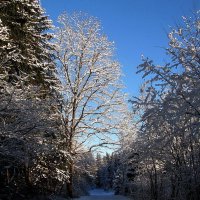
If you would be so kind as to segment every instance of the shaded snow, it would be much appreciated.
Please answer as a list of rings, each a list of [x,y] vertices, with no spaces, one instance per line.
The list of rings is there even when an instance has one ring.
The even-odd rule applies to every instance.
[[[102,189],[94,189],[90,191],[90,196],[113,196],[114,194],[114,192],[109,192],[105,191]]]
[[[102,189],[95,189],[90,191],[90,196],[85,196],[75,200],[127,200],[129,199],[123,196],[118,195],[114,195],[114,192],[107,192]]]

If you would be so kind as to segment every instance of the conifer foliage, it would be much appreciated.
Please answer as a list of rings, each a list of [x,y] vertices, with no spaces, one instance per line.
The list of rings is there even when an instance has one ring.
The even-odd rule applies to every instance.
[[[38,1],[15,0],[7,1],[2,0],[0,6],[0,82],[0,198],[7,199],[27,199],[34,193],[47,193],[54,192],[59,189],[63,180],[66,181],[67,175],[66,163],[68,158],[62,147],[62,135],[59,128],[61,123],[58,104],[59,105],[60,98],[59,91],[55,91],[55,86],[59,86],[54,74],[54,65],[48,42],[52,35],[45,33],[50,27],[50,22],[43,13]]]
[[[1,55],[7,59],[7,64],[3,67],[9,75],[8,81],[12,82],[21,77],[25,77],[28,75],[27,79],[33,83],[37,84],[41,83],[49,85],[47,79],[46,73],[52,68],[51,58],[52,56],[48,50],[50,46],[48,42],[51,38],[51,34],[44,32],[51,28],[51,21],[48,20],[39,4],[38,0],[11,0],[13,1],[6,0],[2,0],[0,6],[0,12],[1,26],[5,28],[2,30],[2,33],[6,31],[8,33],[3,38],[1,37],[2,42],[1,49]]]

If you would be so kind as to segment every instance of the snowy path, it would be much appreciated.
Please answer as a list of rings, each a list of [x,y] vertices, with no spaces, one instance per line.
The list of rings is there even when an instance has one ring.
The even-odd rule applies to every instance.
[[[129,200],[127,199],[129,198],[125,197],[118,195],[114,195],[114,193],[112,192],[105,192],[104,190],[100,189],[95,189],[91,191],[90,192],[90,196],[85,196],[78,199],[76,200]]]

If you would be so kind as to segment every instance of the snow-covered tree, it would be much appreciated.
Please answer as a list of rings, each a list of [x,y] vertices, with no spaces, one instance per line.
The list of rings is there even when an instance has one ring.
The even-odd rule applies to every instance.
[[[54,65],[50,51],[48,41],[52,36],[45,32],[50,26],[50,22],[44,14],[38,1],[19,0],[7,1],[2,0],[0,7],[0,155],[1,195],[5,194],[9,198],[19,198],[12,196],[18,193],[31,193],[31,189],[41,192],[53,192],[60,187],[68,178],[67,168],[66,164],[69,158],[63,144],[63,138],[61,129],[60,96],[55,89],[59,87],[58,82],[54,76]]]
[[[12,0],[14,1],[1,0],[0,11],[1,26],[7,29],[7,39],[1,38],[5,42],[1,47],[1,54],[6,58],[7,62],[3,68],[10,75],[6,78],[10,82],[14,82],[23,78],[25,81],[34,84],[43,84],[43,89],[50,86],[50,76],[54,70],[54,66],[52,63],[52,54],[49,53],[50,46],[48,41],[52,38],[52,35],[46,32],[51,27],[51,23],[45,15],[38,1],[39,0]],[[2,28],[1,32],[5,30]]]
[[[107,37],[101,33],[101,28],[99,22],[94,18],[81,13],[77,13],[70,16],[66,14],[62,14],[59,18],[60,27],[57,27],[55,44],[56,48],[56,61],[58,69],[58,75],[62,84],[63,88],[64,104],[62,108],[64,126],[66,137],[66,142],[67,148],[74,159],[79,152],[82,152],[83,145],[91,150],[95,147],[108,145],[109,144],[115,142],[116,134],[118,133],[117,126],[120,120],[119,113],[122,113],[124,108],[124,98],[121,92],[122,84],[120,83],[121,71],[119,63],[114,58],[113,54],[114,46],[112,42],[108,41]],[[71,176],[70,182],[68,185],[69,194],[73,196],[71,187],[72,183],[73,163],[73,159],[70,164],[69,163]]]
[[[137,143],[141,145],[135,145],[135,151],[139,153],[139,158],[140,174],[137,181],[141,181],[142,189],[150,195],[152,199],[199,199],[200,195],[198,188],[200,184],[199,179],[199,149],[200,145],[199,140],[199,130],[200,126],[199,122],[200,100],[199,89],[200,45],[200,22],[199,11],[193,17],[189,18],[183,17],[183,24],[172,30],[169,34],[169,46],[166,51],[171,61],[163,66],[155,65],[150,59],[144,59],[142,64],[139,67],[139,71],[147,79],[141,90],[141,97],[133,99],[134,109],[141,116],[140,125],[141,125],[140,132]]]

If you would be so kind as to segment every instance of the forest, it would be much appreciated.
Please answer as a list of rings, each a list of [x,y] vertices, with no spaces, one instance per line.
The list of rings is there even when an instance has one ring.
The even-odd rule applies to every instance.
[[[62,13],[58,19],[58,23],[55,27],[52,21],[46,14],[38,0],[0,0],[0,200],[33,200],[72,199],[87,195],[91,189],[100,188],[106,191],[114,191],[115,195],[122,195],[135,200],[200,200],[200,68],[200,11],[195,11],[191,16],[183,17],[180,25],[175,25],[168,34],[168,42],[165,49],[168,59],[164,65],[155,64],[149,57],[142,57],[137,73],[143,77],[139,95],[131,98],[124,92],[123,75],[121,65],[115,56],[115,44],[103,33],[101,24],[97,18],[82,12],[76,12],[72,14]]]

